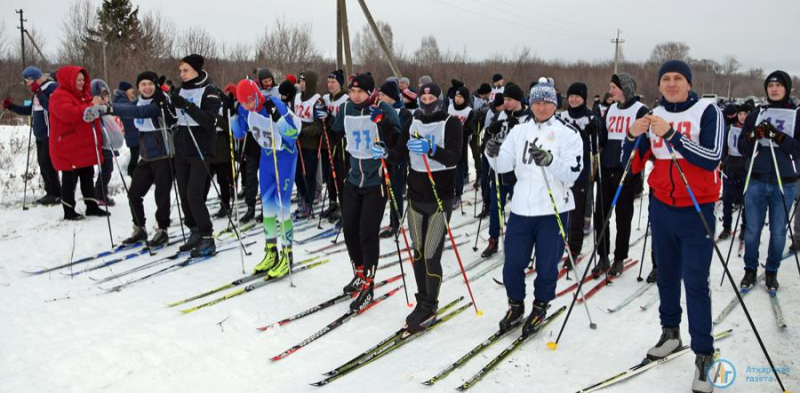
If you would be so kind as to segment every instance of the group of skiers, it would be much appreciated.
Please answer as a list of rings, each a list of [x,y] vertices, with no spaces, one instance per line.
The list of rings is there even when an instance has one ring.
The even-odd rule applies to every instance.
[[[691,389],[700,393],[714,390],[705,371],[713,361],[714,346],[708,281],[714,245],[715,207],[723,187],[723,241],[738,229],[731,226],[733,208],[738,205],[745,213],[740,235],[745,244],[743,289],[754,286],[759,262],[758,248],[766,214],[769,209],[770,242],[766,265],[766,288],[775,291],[798,176],[794,159],[800,155],[798,109],[790,99],[791,78],[781,70],[771,73],[764,83],[768,103],[759,107],[747,104],[724,110],[693,92],[691,66],[678,60],[665,62],[658,71],[659,102],[652,110],[641,102],[633,74],[618,73],[610,77],[607,94],[589,107],[587,85],[578,81],[567,88],[566,110],[560,112],[562,98],[550,78],[538,78],[527,91],[497,73],[473,92],[455,78],[446,92],[428,76],[421,77],[415,89],[408,78],[390,77],[378,85],[370,72],[347,76],[339,69],[327,74],[325,95],[318,92],[318,73],[307,69],[278,83],[272,72],[264,67],[250,77],[220,89],[213,84],[200,55],[192,54],[178,62],[180,87],[147,70],[137,76],[135,86],[123,81],[112,95],[105,81],[91,80],[85,68],[64,65],[52,77],[30,66],[22,74],[34,95],[31,106],[19,106],[6,99],[2,107],[31,117],[46,195],[39,203],[63,205],[65,220],[80,220],[73,191],[79,179],[87,216],[108,216],[108,184],[122,133],[131,151],[128,196],[135,231],[125,244],[144,241],[152,248],[167,245],[173,184],[190,237],[179,249],[200,257],[215,254],[212,219],[205,201],[216,175],[221,202],[217,218],[230,217],[236,181],[241,174],[247,210],[241,221],[262,220],[266,240],[263,257],[253,272],[279,278],[291,270],[293,236],[292,193],[297,186],[297,219],[313,218],[315,202],[325,197],[317,179],[323,180],[330,208],[318,213],[341,226],[354,275],[343,291],[352,295],[351,310],[358,311],[372,303],[381,237],[396,237],[407,225],[416,288],[416,307],[405,319],[409,332],[424,331],[436,318],[443,271],[441,261],[452,212],[460,207],[469,176],[468,153],[472,150],[476,189],[480,187],[481,218],[489,218],[488,243],[481,255],[488,259],[499,250],[504,231],[504,277],[509,309],[500,322],[501,332],[522,323],[523,334],[534,333],[555,296],[560,260],[568,270],[582,253],[587,219],[593,215],[597,256],[592,275],[620,276],[628,256],[635,197],[647,195],[654,267],[646,280],[658,283],[662,336],[646,356],[655,361],[681,348],[681,280],[685,286],[689,330],[697,368]],[[156,207],[156,233],[148,241],[143,199],[153,184]],[[530,311],[525,322],[525,271],[534,256],[537,271]],[[616,218],[613,260],[607,226],[613,210]],[[641,194],[646,165],[649,169],[648,194]],[[381,229],[388,200],[390,226]],[[256,215],[256,191],[260,190],[261,214]],[[95,164],[101,170],[97,186],[93,185]],[[505,218],[505,203],[511,199],[510,216]]]

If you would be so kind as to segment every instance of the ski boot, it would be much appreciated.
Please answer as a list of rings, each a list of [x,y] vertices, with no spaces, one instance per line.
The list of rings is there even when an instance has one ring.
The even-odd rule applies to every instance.
[[[153,247],[158,247],[168,244],[169,237],[166,229],[157,228],[153,236],[147,243],[148,247],[155,248]]]
[[[395,230],[390,226],[380,232],[379,237],[382,238],[390,238],[395,236],[396,234]]]
[[[518,322],[523,318],[525,310],[524,301],[517,301],[509,298],[508,302],[509,306],[507,311],[505,315],[499,323],[499,329],[501,332],[505,332],[515,327]]]
[[[609,269],[610,265],[609,260],[606,258],[600,258],[600,259],[596,266],[591,271],[592,275],[596,278],[600,277],[603,274]]]
[[[615,259],[615,260],[612,265],[608,272],[608,275],[612,277],[617,277],[621,275],[623,271],[624,267],[624,260],[622,259]]]
[[[179,247],[179,251],[184,252],[192,250],[196,247],[200,240],[202,236],[198,233],[199,229],[197,228],[190,228],[190,235],[184,244]]]
[[[45,206],[60,204],[60,197],[51,195],[48,194],[41,198],[36,201],[36,203]]]
[[[201,257],[212,256],[216,253],[216,249],[215,242],[213,236],[202,236],[198,242],[195,248],[191,250],[190,256],[193,258],[197,258]]]
[[[128,238],[122,241],[122,245],[128,246],[134,244],[138,242],[147,240],[147,234],[144,227],[134,226],[132,235]]]
[[[653,266],[652,270],[651,270],[646,279],[646,282],[649,283],[656,283],[657,281],[657,266]]]
[[[278,261],[278,252],[276,243],[272,242],[267,242],[264,249],[265,255],[261,262],[254,268],[253,274],[269,271]]]
[[[64,220],[74,221],[78,221],[82,220],[86,217],[78,213],[72,208],[65,205],[64,208]]]
[[[646,356],[651,361],[657,361],[679,350],[683,344],[680,335],[680,327],[662,327],[662,334],[659,340],[655,346],[649,349]]]
[[[489,208],[487,203],[484,203],[482,206],[481,210],[478,215],[479,220],[480,219],[484,219],[487,217],[489,212]]]
[[[364,276],[363,280],[364,280],[359,290],[358,294],[355,298],[350,304],[350,311],[359,311],[363,310],[370,305],[374,298],[374,285],[373,278]]]
[[[723,229],[719,235],[717,240],[720,241],[730,238],[731,234],[730,228],[723,228]]]
[[[222,202],[220,206],[220,209],[212,216],[215,218],[223,218],[227,217],[230,213],[230,208],[228,203]]]
[[[240,222],[242,223],[246,223],[254,219],[255,215],[255,210],[254,206],[248,206],[247,210],[244,215],[240,218]]]
[[[499,246],[498,248],[499,242],[497,238],[490,238],[487,246],[481,254],[482,259],[483,258],[488,258],[494,254],[498,252]]]
[[[105,217],[110,215],[110,213],[100,208],[97,203],[93,201],[87,200],[86,203],[87,208],[85,212],[85,216],[90,216]]]
[[[778,290],[779,288],[779,284],[777,278],[777,272],[766,271],[765,276],[765,284],[768,291],[772,291],[773,292]]]
[[[548,303],[537,300],[534,300],[531,312],[522,328],[522,335],[526,337],[537,332],[541,324],[545,318],[549,307]]]
[[[277,278],[285,276],[289,271],[293,264],[293,253],[291,247],[282,247],[280,254],[280,259],[277,265],[270,269],[266,274],[271,278]]]
[[[362,267],[357,267],[355,270],[355,274],[353,278],[343,289],[344,294],[351,295],[356,293],[364,282],[364,276]]]
[[[406,328],[408,332],[415,333],[426,330],[436,319],[438,307],[438,302],[432,302],[427,300],[426,297],[416,293],[417,304],[414,310],[406,317]]]
[[[713,376],[710,380],[709,377],[709,372],[711,367],[715,360],[713,354],[711,355],[696,354],[694,378],[692,384],[692,393],[711,393],[714,389],[713,383],[715,379]]]
[[[752,269],[745,269],[745,273],[740,283],[740,289],[751,289],[755,285],[757,274],[756,270]]]

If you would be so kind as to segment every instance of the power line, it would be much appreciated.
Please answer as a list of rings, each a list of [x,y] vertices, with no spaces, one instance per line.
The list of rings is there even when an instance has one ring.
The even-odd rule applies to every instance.
[[[541,24],[549,26],[555,29],[560,34],[565,34],[569,32],[585,37],[595,37],[586,32],[575,30],[571,28],[567,28],[562,25],[547,22],[546,20],[550,19],[557,21],[560,19],[555,18],[517,6],[512,6],[518,10],[529,14],[535,16],[537,25]],[[496,11],[499,10],[504,10],[505,8],[509,8],[510,4],[495,5],[478,0],[471,0],[474,2]],[[521,18],[530,19],[511,13],[509,15]],[[565,23],[569,22],[561,21]]]
[[[574,23],[574,20],[570,21],[549,15],[543,14],[539,11],[535,11],[513,4],[506,2],[505,6],[512,5],[518,9],[528,13],[536,16],[554,20],[555,21],[559,21],[563,23]],[[581,24],[578,24],[574,27],[584,28],[593,32],[597,30],[605,30],[606,28],[596,26],[588,25],[582,22]]]

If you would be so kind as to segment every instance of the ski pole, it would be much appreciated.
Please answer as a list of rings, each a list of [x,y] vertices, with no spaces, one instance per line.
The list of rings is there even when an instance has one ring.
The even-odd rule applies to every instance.
[[[31,143],[31,141],[33,126],[32,122],[29,117],[29,124],[30,122],[29,130],[28,143],[26,161],[26,167],[24,177],[24,181],[23,204],[23,212],[29,209],[26,204],[27,190],[27,186],[29,174]],[[112,241],[112,247],[113,245],[113,239]]]
[[[753,151],[750,157],[750,164],[746,175],[745,182],[742,195],[742,206],[737,213],[737,217],[735,222],[734,229],[739,227],[739,224],[745,204],[745,197],[747,190],[748,190],[755,159],[758,154],[758,146],[759,144],[758,139],[754,141]],[[731,255],[734,242],[734,239],[731,240],[727,256],[723,263],[724,266],[727,267],[730,260]],[[722,286],[724,282],[725,275],[723,274],[720,280],[720,286]]]
[[[396,198],[392,188],[392,184],[390,178],[386,162],[384,158],[380,158],[381,164],[384,175],[384,182],[387,188],[392,208],[397,218],[399,227],[405,244],[409,261],[413,267],[413,258],[406,233],[403,224]],[[401,252],[399,248],[399,241],[396,241],[398,260],[400,266],[403,279],[403,286],[406,298],[406,302],[409,307],[413,307],[409,299],[408,292],[405,280],[405,275],[402,260]],[[380,138],[376,138],[376,143],[381,143]]]
[[[727,266],[723,264],[724,273],[727,277],[740,304],[754,333],[761,348],[782,391],[786,391],[778,372],[753,321],[749,311]],[[684,184],[707,234],[720,261],[724,261],[722,254],[713,238],[713,234],[707,221],[703,214],[700,206],[697,201],[693,192],[674,152],[672,144],[669,140],[664,140],[666,146]]]
[[[643,281],[642,275],[645,255],[646,255],[646,249],[650,226],[650,219],[648,215],[648,219],[646,225],[646,231],[643,244],[642,255],[640,259],[640,263],[639,274],[637,278],[637,282],[639,282]]]
[[[469,294],[477,315],[479,316],[483,315],[483,311],[477,307],[464,267],[451,230],[449,222],[444,211],[441,199],[439,198],[435,183],[426,155],[422,154],[421,156],[423,160],[433,192],[433,194],[436,200],[439,212],[443,215],[445,225],[452,245]],[[418,132],[415,137],[419,138]]]
[[[161,129],[168,161],[170,168],[172,181],[171,182],[174,189],[179,220],[183,242],[186,242],[185,230],[182,215],[182,209],[180,203],[180,196],[178,190],[175,170],[173,161],[174,153],[170,150],[171,142],[167,129],[167,125],[164,107],[161,107],[162,121],[162,127]]]
[[[231,169],[231,173],[232,177],[230,186],[233,193],[233,209],[235,212],[236,226],[241,229],[238,208],[237,206],[238,200],[238,195],[236,175],[236,163],[234,155],[234,136],[232,130],[230,107],[226,112],[228,124],[229,145],[230,149]],[[246,273],[244,261],[244,254],[242,249],[240,249],[240,256],[242,271],[243,275]]]
[[[548,342],[547,345],[551,350],[556,350],[561,337],[568,322],[582,286],[591,267],[592,260],[594,260],[597,252],[598,244],[595,244],[589,262],[586,266],[582,276],[578,284],[577,290],[572,300],[566,316],[555,341]],[[625,178],[637,153],[642,136],[641,135],[635,139],[631,155],[626,164],[621,177],[611,204],[610,211],[615,207],[621,193]],[[610,219],[610,214],[604,218],[604,222],[598,238],[601,239],[606,233]]]
[[[597,168],[598,190],[598,194],[600,202],[600,207],[599,212],[594,212],[595,214],[599,213],[604,220],[606,220],[606,215],[610,216],[610,209],[606,212],[603,195],[604,193],[601,164],[599,148],[598,147],[597,135],[594,135],[594,148],[596,152],[592,152],[593,159],[596,163]],[[603,243],[603,235],[598,235],[597,230],[597,226],[595,225],[594,229],[595,245],[596,249],[598,246],[598,242]],[[597,263],[596,259],[594,263]]]
[[[788,229],[790,237],[793,241],[794,235],[792,228],[792,223],[788,221],[789,217],[790,217],[788,208],[786,205],[786,200],[785,193],[783,189],[783,184],[780,172],[778,166],[774,150],[774,146],[772,141],[768,141],[776,175],[782,199],[782,204],[785,215],[787,219]],[[799,274],[800,272],[800,259],[796,251],[793,254],[795,258]]]
[[[284,222],[286,218],[283,210],[281,182],[279,173],[278,164],[276,144],[276,140],[274,132],[274,123],[270,117],[270,131],[272,143],[272,148],[273,162],[276,180],[276,192],[278,196],[280,220],[280,230],[283,242],[283,247],[292,247],[288,242],[284,228]],[[290,287],[296,287],[293,283],[292,263],[290,263],[289,269],[290,283]],[[265,203],[262,199],[262,210]],[[301,156],[301,152],[297,151]],[[287,218],[291,220],[291,217]]]
[[[103,171],[102,168],[102,164],[100,159],[99,148],[97,139],[96,124],[97,118],[91,122],[92,126],[92,134],[94,142],[95,148],[96,158],[98,167],[100,184],[101,186],[101,191],[104,199],[107,199],[107,196],[104,183],[102,180]],[[105,208],[107,221],[108,230],[112,248],[115,247],[110,221],[110,214],[108,210],[108,204],[106,203],[104,204]],[[94,203],[97,203],[96,199]]]
[[[560,233],[567,249],[567,253],[570,263],[573,267],[576,266],[572,253],[569,249],[569,245],[566,234],[552,191],[546,172],[543,166],[540,167],[542,174],[555,215],[556,220],[559,227]],[[579,285],[578,291],[580,292],[580,296],[584,299],[583,303],[589,322],[589,327],[596,330],[597,326],[592,320],[587,303],[587,299]],[[572,273],[575,279],[577,279],[577,274],[574,269],[566,269]]]
[[[640,226],[642,214],[643,202],[644,194],[643,189],[642,193],[639,198],[640,200],[640,205],[638,215],[637,227],[637,231],[640,230]],[[641,269],[641,264],[640,267]]]
[[[478,249],[477,245],[479,237],[481,225],[482,223],[483,217],[480,217],[479,219],[479,223],[477,231],[475,237],[475,242],[473,247],[473,251],[477,251]]]

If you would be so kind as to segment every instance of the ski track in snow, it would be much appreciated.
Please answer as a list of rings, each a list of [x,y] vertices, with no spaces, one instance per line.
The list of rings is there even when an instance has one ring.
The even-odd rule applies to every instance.
[[[409,311],[401,292],[314,343],[278,363],[268,360],[346,312],[346,302],[283,327],[259,333],[255,328],[289,316],[338,294],[352,273],[346,252],[329,256],[332,262],[294,277],[296,288],[290,288],[288,279],[206,309],[185,315],[165,305],[243,276],[238,251],[225,252],[208,261],[106,294],[87,277],[101,278],[154,259],[144,256],[70,279],[57,272],[29,277],[20,271],[68,262],[75,231],[75,259],[110,248],[105,218],[91,218],[79,223],[63,222],[61,208],[32,206],[28,212],[21,209],[22,180],[3,198],[0,231],[0,309],[4,318],[0,328],[0,392],[74,392],[277,391],[308,392],[320,390],[307,384],[324,378],[320,374],[346,361],[400,327]],[[613,315],[602,311],[618,304],[637,288],[638,265],[587,302],[598,330],[590,330],[583,306],[577,303],[557,351],[548,350],[544,343],[554,340],[563,321],[563,316],[493,371],[474,390],[480,392],[539,391],[572,392],[629,368],[642,359],[647,349],[658,340],[660,329],[656,305],[644,313],[638,308],[650,297],[644,295]],[[471,284],[479,306],[486,312],[481,318],[469,310],[411,344],[327,386],[324,391],[372,391],[375,387],[392,392],[448,392],[463,382],[514,339],[510,335],[431,388],[421,384],[494,332],[506,308],[505,291],[486,277],[501,277],[501,267]],[[798,348],[800,316],[796,301],[800,295],[794,258],[783,260],[780,297],[789,328],[777,329],[766,291],[756,290],[745,299],[776,365],[789,370],[781,376],[788,390],[800,389],[800,356]],[[734,310],[717,330],[734,328],[734,335],[717,343],[723,356],[738,368],[737,382],[726,392],[776,391],[776,382],[746,383],[747,368],[768,366],[741,310]],[[673,392],[690,390],[694,357],[690,354],[606,390],[610,392]],[[723,268],[715,255],[711,270],[712,319],[734,295],[729,283],[718,285]],[[130,234],[130,216],[124,194],[117,194],[111,222],[116,243]],[[440,299],[442,304],[467,293],[460,277],[444,283]],[[485,242],[475,252],[471,251],[477,223],[454,231],[469,234],[470,243],[459,248],[464,264],[477,258]],[[296,261],[310,256],[306,250],[322,247],[332,239],[325,239],[294,247]],[[254,236],[259,242],[249,248],[254,253],[244,259],[247,272],[262,258],[260,235]],[[445,275],[459,269],[453,251],[444,251]],[[27,134],[26,127],[1,127],[0,139]],[[739,283],[743,263],[734,250],[731,262],[733,277]],[[151,194],[145,198],[148,226],[153,226],[155,207]],[[636,231],[639,203],[637,199],[631,239],[638,237],[646,228]],[[411,267],[405,267],[412,302],[415,287]],[[379,280],[399,273],[399,266],[379,271]],[[468,215],[453,214],[453,226],[471,217],[472,209],[465,209]],[[24,150],[16,153],[17,172],[24,171]],[[641,258],[642,241],[631,249],[629,258]],[[571,296],[555,299],[552,310],[569,303]],[[684,343],[690,342],[685,315],[681,326]],[[765,227],[760,255],[765,260],[768,232]],[[391,240],[381,240],[381,253],[394,248]],[[532,277],[526,278],[528,302],[532,301]],[[648,251],[642,276],[647,276],[651,265]],[[584,253],[592,250],[592,237],[585,238]],[[473,193],[469,181],[463,199],[471,200]],[[158,252],[158,257],[171,254],[177,246]],[[304,238],[318,232],[315,228],[297,236]],[[216,231],[226,226],[223,220],[215,220]],[[561,279],[558,291],[573,282]],[[389,285],[375,292],[381,294],[397,285]],[[719,243],[725,256],[729,242]],[[582,273],[587,257],[577,270]],[[587,292],[597,281],[583,287]],[[140,277],[150,270],[126,278]]]

